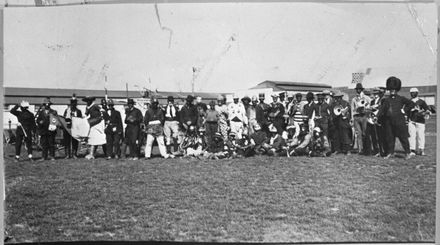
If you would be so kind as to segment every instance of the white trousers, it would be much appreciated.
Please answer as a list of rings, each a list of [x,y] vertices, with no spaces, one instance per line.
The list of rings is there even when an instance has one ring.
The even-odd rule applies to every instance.
[[[162,157],[168,157],[168,156],[164,142],[164,136],[162,135],[156,137],[150,134],[148,134],[146,140],[145,152],[145,156],[146,158],[150,158],[151,157],[151,153],[154,140],[156,139],[158,144],[159,150]]]
[[[172,141],[172,138],[177,139],[177,143],[180,143],[181,141],[181,135],[179,131],[179,122],[177,121],[165,121],[164,126],[164,132],[166,140],[166,145],[170,145]]]
[[[417,122],[410,121],[408,124],[408,129],[410,137],[409,138],[410,150],[418,150],[416,149],[424,150],[425,142],[425,124],[423,123],[415,123]]]

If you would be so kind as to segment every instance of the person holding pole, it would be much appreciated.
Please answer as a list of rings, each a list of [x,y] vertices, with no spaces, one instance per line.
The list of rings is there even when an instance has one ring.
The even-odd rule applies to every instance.
[[[28,110],[29,106],[29,102],[25,101],[22,101],[19,106],[18,104],[13,107],[10,112],[17,117],[18,120],[16,132],[16,136],[15,153],[16,151],[15,161],[19,162],[21,147],[23,139],[25,140],[25,147],[26,145],[29,160],[32,161],[32,139],[33,131],[35,131],[36,127],[34,119],[34,114]]]

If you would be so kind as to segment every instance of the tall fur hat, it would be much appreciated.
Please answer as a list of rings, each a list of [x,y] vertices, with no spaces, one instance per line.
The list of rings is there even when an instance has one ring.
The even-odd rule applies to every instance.
[[[386,89],[389,90],[394,90],[399,91],[401,88],[401,80],[399,78],[392,76],[393,77],[389,77],[386,81]]]

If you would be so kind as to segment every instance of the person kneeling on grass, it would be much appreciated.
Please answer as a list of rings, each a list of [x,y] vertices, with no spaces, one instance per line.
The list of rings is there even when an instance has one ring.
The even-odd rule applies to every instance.
[[[198,135],[196,127],[192,125],[188,127],[187,133],[183,140],[181,144],[181,148],[184,153],[184,156],[190,157],[192,156],[196,157],[200,156],[203,152],[203,143],[202,138]]]
[[[263,143],[263,147],[267,155],[272,156],[286,156],[287,152],[286,147],[286,143],[284,139],[278,132],[274,125],[272,123],[269,127],[270,137]]]
[[[236,143],[236,150],[238,157],[250,157],[255,155],[256,153],[254,149],[254,145],[251,144],[249,136],[248,137],[247,133],[243,133],[242,136],[242,138],[237,140]]]
[[[262,130],[261,126],[258,123],[254,125],[254,133],[251,134],[249,138],[250,143],[252,146],[256,154],[260,155],[264,153],[265,151],[263,147],[263,143],[267,140],[267,136],[266,132]]]
[[[312,135],[308,134],[310,136],[305,136],[304,141],[300,145],[290,152],[290,155],[296,156],[301,155],[307,155],[310,157],[325,157],[330,155],[331,154],[330,147],[326,146],[325,142],[321,128],[317,127],[314,127]]]
[[[221,159],[226,158],[228,153],[225,149],[225,145],[222,134],[220,132],[216,132],[213,137],[211,141],[203,155],[205,158],[210,159]]]
[[[164,141],[164,130],[163,126],[164,120],[164,115],[162,110],[158,107],[159,101],[155,98],[152,99],[151,107],[145,112],[144,122],[146,126],[146,130],[147,136],[145,150],[145,159],[151,159],[151,153],[154,140],[156,140],[158,145],[161,156],[164,158],[175,157],[172,155],[167,153]]]

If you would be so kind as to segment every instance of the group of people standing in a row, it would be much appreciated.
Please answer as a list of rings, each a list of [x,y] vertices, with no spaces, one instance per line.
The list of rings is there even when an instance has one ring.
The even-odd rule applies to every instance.
[[[401,87],[401,81],[395,77],[389,77],[386,82],[386,87],[380,87],[367,94],[361,83],[356,85],[356,95],[350,102],[343,100],[343,94],[339,92],[334,94],[326,90],[318,94],[316,103],[314,93],[308,92],[304,101],[301,93],[294,94],[284,93],[272,95],[273,102],[266,105],[264,94],[250,98],[234,96],[232,103],[226,104],[226,99],[222,96],[208,104],[203,103],[201,97],[187,96],[185,104],[181,107],[177,106],[172,96],[167,97],[167,105],[159,105],[157,98],[152,98],[149,107],[144,115],[135,106],[134,99],[128,99],[125,109],[125,130],[123,130],[122,116],[114,107],[113,99],[101,99],[101,105],[95,104],[96,97],[82,98],[87,104],[85,112],[90,128],[87,142],[90,146],[86,159],[94,158],[97,147],[101,145],[107,159],[123,157],[129,148],[129,158],[135,160],[140,157],[141,147],[145,144],[144,153],[146,159],[150,158],[154,141],[156,141],[162,157],[167,158],[182,155],[217,158],[263,154],[283,156],[307,155],[312,156],[327,156],[340,153],[350,154],[355,145],[359,154],[382,156],[386,158],[394,156],[395,137],[399,138],[408,159],[417,153],[424,156],[424,131],[425,119],[430,112],[425,102],[419,98],[417,88],[412,88],[410,92],[411,100],[397,94]],[[50,108],[50,99],[46,98],[35,116],[28,110],[29,104],[25,100],[10,111],[17,116],[19,123],[17,130],[16,159],[19,159],[22,139],[25,140],[30,160],[32,158],[32,133],[38,133],[43,151],[43,159],[54,159],[56,128],[49,122],[57,115],[56,111]],[[79,142],[67,130],[72,127],[72,117],[83,117],[81,110],[77,109],[77,99],[73,97],[63,116],[68,124],[63,133],[66,158],[77,158]]]

